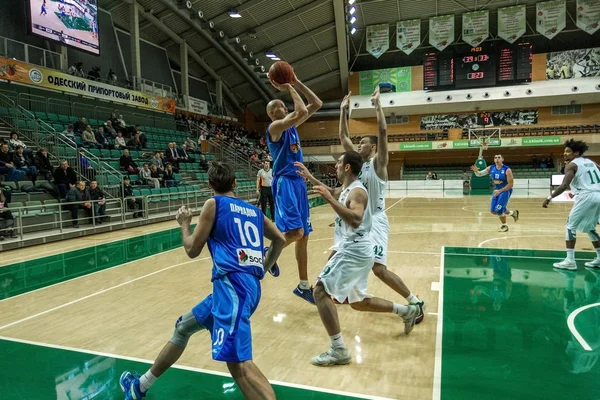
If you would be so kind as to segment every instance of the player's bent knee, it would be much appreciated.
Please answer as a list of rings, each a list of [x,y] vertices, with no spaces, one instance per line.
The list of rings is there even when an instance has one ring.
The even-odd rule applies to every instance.
[[[293,241],[297,241],[303,238],[304,236],[304,230],[303,228],[299,228],[286,232],[285,235],[288,239],[289,240]]]
[[[187,312],[178,319],[175,325],[175,329],[172,337],[170,342],[177,346],[182,347],[186,347],[190,337],[194,334],[204,329],[204,327],[199,324],[192,312]]]
[[[387,267],[384,265],[377,263],[375,263],[372,269],[372,270],[377,277],[380,277],[385,275],[387,271]]]
[[[576,231],[575,229],[571,229],[567,227],[566,228],[565,237],[566,241],[575,241],[576,239]]]
[[[592,242],[595,242],[600,241],[600,236],[596,230],[590,230],[592,231],[588,232],[588,236]]]

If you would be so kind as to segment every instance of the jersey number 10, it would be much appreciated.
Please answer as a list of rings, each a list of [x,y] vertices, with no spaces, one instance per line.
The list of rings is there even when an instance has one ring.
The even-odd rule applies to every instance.
[[[234,218],[234,221],[237,226],[241,242],[243,246],[247,246],[249,241],[251,246],[255,248],[260,246],[260,239],[258,229],[253,223],[249,221],[245,221],[242,229],[242,221],[238,218]]]
[[[600,178],[596,170],[588,170],[587,173],[590,179],[590,183],[593,184],[599,184],[600,182]]]

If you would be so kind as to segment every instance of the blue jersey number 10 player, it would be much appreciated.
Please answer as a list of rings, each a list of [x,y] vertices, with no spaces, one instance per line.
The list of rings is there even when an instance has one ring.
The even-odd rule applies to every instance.
[[[477,177],[481,177],[489,175],[494,185],[494,190],[489,211],[494,215],[498,215],[501,222],[499,232],[508,232],[509,228],[506,224],[506,215],[512,216],[516,223],[519,217],[519,210],[508,210],[508,204],[513,191],[514,179],[511,168],[503,164],[504,159],[502,155],[498,154],[494,156],[494,164],[481,171],[474,164],[471,169]]]
[[[197,227],[191,232],[192,212],[184,206],[179,209],[176,219],[181,226],[184,249],[190,258],[198,257],[207,243],[213,262],[212,274],[213,292],[200,303],[177,319],[171,340],[167,343],[150,369],[143,376],[136,376],[127,371],[121,375],[120,384],[128,399],[144,398],[151,385],[179,359],[192,335],[206,329],[211,333],[212,359],[226,363],[231,374],[246,399],[275,399],[275,394],[267,379],[252,361],[252,348],[250,318],[258,306],[261,295],[260,281],[263,277],[266,269],[271,270],[283,249],[285,238],[272,222],[265,217],[260,209],[234,197],[233,191],[236,185],[234,169],[229,165],[213,162],[208,171],[209,186],[215,191],[215,196],[204,203]],[[183,398],[197,398],[201,393],[178,393]],[[264,247],[263,235],[272,241],[270,250]]]

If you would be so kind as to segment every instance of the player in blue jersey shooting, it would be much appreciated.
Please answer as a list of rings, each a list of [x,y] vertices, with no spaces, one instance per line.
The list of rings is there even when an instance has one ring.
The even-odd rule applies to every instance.
[[[294,103],[294,110],[290,113],[282,100],[272,100],[267,106],[267,112],[272,121],[266,131],[266,137],[269,150],[273,158],[273,176],[272,189],[276,207],[275,220],[278,229],[284,233],[286,240],[285,247],[296,241],[295,253],[298,267],[299,283],[293,293],[307,301],[314,304],[313,290],[309,282],[308,273],[308,236],[312,230],[309,211],[307,190],[305,180],[296,173],[295,162],[304,163],[303,155],[297,128],[321,108],[322,102],[314,93],[294,76],[292,83],[280,84],[271,81],[272,85],[278,89],[289,93]],[[308,103],[306,106],[296,89],[306,96]]]
[[[498,232],[508,232],[509,228],[506,224],[506,215],[512,216],[516,223],[519,218],[519,210],[512,211],[507,208],[513,189],[514,179],[511,168],[503,164],[504,159],[502,155],[498,154],[494,156],[494,164],[489,166],[480,172],[478,167],[474,165],[470,169],[479,177],[489,175],[494,185],[494,190],[489,211],[494,215],[498,215],[501,222],[501,226]]]
[[[214,360],[226,362],[232,376],[246,399],[275,399],[275,394],[267,379],[252,361],[252,349],[250,319],[257,307],[261,296],[260,282],[266,270],[276,266],[276,261],[284,247],[285,237],[265,215],[256,207],[236,198],[233,193],[236,183],[234,169],[229,165],[214,161],[208,171],[209,186],[215,191],[215,196],[205,202],[195,231],[191,230],[192,213],[185,205],[179,209],[176,219],[181,226],[184,248],[189,258],[197,258],[207,243],[213,260],[212,276],[213,292],[191,310],[182,315],[176,322],[173,336],[163,349],[151,368],[143,376],[136,376],[127,371],[121,375],[120,384],[126,395],[126,400],[143,398],[153,383],[179,359],[192,335],[206,329],[211,333],[212,355]],[[263,235],[272,241],[270,250],[264,248]]]

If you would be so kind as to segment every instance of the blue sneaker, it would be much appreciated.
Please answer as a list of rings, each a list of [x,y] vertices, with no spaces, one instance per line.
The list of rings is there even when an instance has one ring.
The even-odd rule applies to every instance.
[[[119,382],[122,390],[126,395],[125,400],[136,400],[144,398],[146,395],[146,393],[141,391],[140,387],[139,374],[134,375],[128,371],[122,372]]]
[[[307,289],[302,289],[298,286],[294,289],[293,293],[303,299],[312,304],[315,304],[313,293],[313,288]]]
[[[278,277],[280,274],[280,270],[277,263],[276,263],[267,271],[274,277]],[[269,247],[265,247],[263,252],[266,257],[266,255],[269,249]]]

